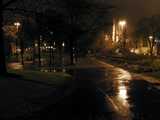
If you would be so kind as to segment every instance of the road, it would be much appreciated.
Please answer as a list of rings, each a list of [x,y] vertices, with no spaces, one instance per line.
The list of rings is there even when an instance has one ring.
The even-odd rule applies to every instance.
[[[93,67],[78,68],[74,71],[75,72],[71,71],[74,76],[76,84],[76,89],[73,94],[65,98],[57,104],[50,106],[44,110],[40,112],[34,114],[28,119],[30,120],[34,119],[34,120],[38,119],[39,120],[44,119],[48,120],[52,119],[59,120],[66,118],[66,119],[77,120],[158,120],[160,119],[159,115],[160,113],[158,109],[160,108],[160,90],[153,84],[140,77],[135,77],[129,72],[121,68],[118,68],[103,62],[100,63]]]

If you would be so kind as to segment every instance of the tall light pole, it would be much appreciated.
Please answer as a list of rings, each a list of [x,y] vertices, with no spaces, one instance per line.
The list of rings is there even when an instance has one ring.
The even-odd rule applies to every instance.
[[[120,22],[119,20],[119,25],[122,29],[123,30],[126,25],[126,21],[125,20],[121,20]]]
[[[52,62],[52,58],[53,54],[51,53],[53,53],[53,49],[52,42],[53,33],[54,32],[50,31],[51,39],[49,41],[49,47],[50,45],[49,50],[49,54],[50,58],[49,56],[50,60],[49,58],[49,63],[50,73],[52,70],[52,66],[53,66]]]
[[[113,20],[112,33],[112,41],[115,42],[116,42],[116,24],[115,20]]]
[[[155,45],[154,41],[155,43],[154,37],[155,36],[151,35],[150,34],[149,39],[150,43],[149,41],[150,47],[150,54],[152,57],[154,49],[154,43]]]
[[[15,25],[17,29],[17,33],[19,30],[19,28],[21,24],[19,23],[21,22],[15,22],[14,25]]]
[[[62,45],[62,71],[65,72],[66,71],[65,68],[64,60],[65,56],[65,42],[63,40]]]
[[[121,20],[121,22],[120,20],[118,24],[120,29],[119,30],[120,35],[121,39],[121,41],[123,44],[123,48],[127,47],[126,46],[126,27],[127,23],[126,20]]]
[[[55,73],[56,71],[56,69],[55,66],[56,68],[55,63],[55,56],[56,44],[54,40],[53,47],[53,67]]]
[[[18,40],[19,34],[18,36],[19,30],[19,28],[21,24],[19,23],[21,22],[15,22],[14,24],[16,27],[17,38],[16,41],[16,50],[17,62],[18,60],[18,51],[17,53],[18,46],[17,48],[18,44]]]
[[[43,37],[44,36],[40,35],[38,41],[38,66],[41,67],[41,43],[43,39]]]

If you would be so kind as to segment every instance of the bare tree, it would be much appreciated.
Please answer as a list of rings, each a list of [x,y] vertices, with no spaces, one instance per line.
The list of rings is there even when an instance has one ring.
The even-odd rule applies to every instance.
[[[156,38],[160,38],[160,32],[159,34],[160,28],[160,16],[150,16],[152,17],[144,18],[142,20],[141,19],[137,25],[137,30],[136,28],[135,34],[138,38],[142,38],[142,40],[146,41],[148,43],[150,50],[150,55],[153,56],[153,51],[156,44]]]

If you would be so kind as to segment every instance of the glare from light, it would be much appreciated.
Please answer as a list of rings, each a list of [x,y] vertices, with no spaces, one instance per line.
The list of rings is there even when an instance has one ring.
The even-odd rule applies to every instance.
[[[17,28],[21,25],[20,22],[15,22],[14,24]]]
[[[124,86],[119,86],[119,97],[124,98],[122,99],[127,99],[128,98],[127,93],[126,87]]]
[[[125,25],[126,27],[126,21],[124,20],[120,21],[119,20],[119,25],[123,28]]]
[[[21,24],[19,23],[21,22],[15,22],[14,24],[16,27],[18,33],[19,29],[19,28]]]
[[[62,46],[65,47],[65,43],[63,41]]]
[[[153,36],[151,35],[150,34],[149,39],[153,39]]]
[[[117,69],[117,70],[119,73],[117,77],[117,79],[122,80],[131,80],[132,78],[131,74],[129,72],[122,69]]]
[[[117,74],[120,74],[117,76],[118,84],[118,96],[117,96],[119,101],[123,104],[122,105],[126,107],[127,109],[129,105],[129,104],[127,100],[128,99],[128,95],[127,91],[128,91],[127,83],[129,83],[129,82],[132,78],[131,74],[127,71],[119,68],[117,68]]]
[[[136,54],[140,54],[140,53],[139,49],[136,49],[135,52]]]
[[[21,52],[21,49],[19,48],[17,48],[17,52]]]
[[[133,49],[131,49],[130,52],[133,53],[136,51]]]
[[[106,33],[105,37],[105,41],[108,41],[109,39],[109,37]]]
[[[35,43],[35,47],[38,47],[38,45],[39,44]]]
[[[116,27],[115,22],[112,27],[112,39],[115,43],[116,39]]]

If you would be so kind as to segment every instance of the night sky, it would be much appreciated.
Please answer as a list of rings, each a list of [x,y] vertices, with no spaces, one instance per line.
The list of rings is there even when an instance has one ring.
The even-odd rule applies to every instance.
[[[138,19],[145,16],[149,16],[155,14],[160,14],[160,0],[114,0],[119,10],[118,10],[120,15],[122,15],[133,18],[138,18]]]
[[[127,19],[129,25],[133,28],[133,25],[140,19],[144,17],[145,17],[158,14],[160,15],[160,0],[113,0],[114,2],[114,6],[115,4],[117,8],[116,12],[117,16],[124,17],[126,19]]]
[[[129,25],[132,26],[140,19],[144,17],[150,16],[156,14],[160,14],[160,0],[88,0],[86,1],[93,2],[103,2],[110,1],[114,3],[112,4],[116,6],[115,14],[116,12],[115,16],[122,17],[123,17],[127,20]],[[4,1],[2,2],[6,1],[5,2],[9,0],[2,0]]]
[[[99,2],[112,1],[113,3],[117,8],[117,14],[119,14],[121,16],[125,16],[134,21],[135,21],[140,18],[145,16],[149,16],[155,14],[160,14],[160,0],[87,0],[85,1],[94,2],[92,1]],[[7,2],[9,0],[3,0],[3,2]]]

